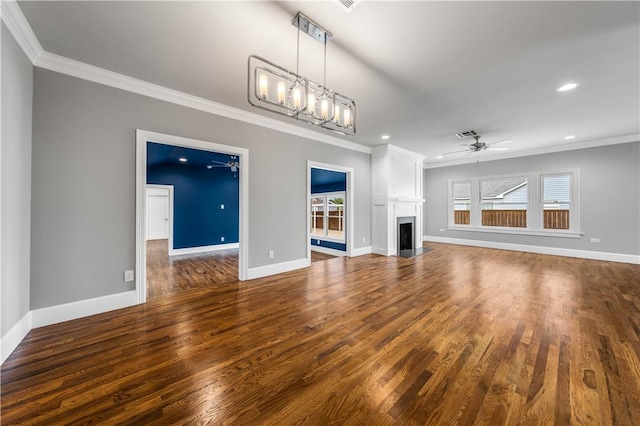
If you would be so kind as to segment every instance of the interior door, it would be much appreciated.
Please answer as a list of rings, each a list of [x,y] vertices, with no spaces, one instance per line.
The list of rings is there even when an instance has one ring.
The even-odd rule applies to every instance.
[[[159,190],[155,190],[151,193],[147,192],[147,240],[169,239],[169,197],[168,190],[166,190],[166,194]]]

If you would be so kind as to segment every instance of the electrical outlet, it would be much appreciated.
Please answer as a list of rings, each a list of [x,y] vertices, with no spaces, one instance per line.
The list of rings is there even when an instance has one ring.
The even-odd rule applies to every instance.
[[[598,238],[591,238],[591,240],[589,240],[593,243],[600,243],[600,239]]]
[[[126,270],[128,271],[124,271],[124,280],[125,282],[129,282],[134,281],[134,270]]]
[[[446,230],[444,228],[440,228],[439,230],[440,232],[444,232]]]
[[[268,257],[269,259],[273,259],[274,257],[274,252],[273,250],[269,250],[268,253]]]
[[[224,209],[225,208],[224,204],[221,204],[220,207],[220,209]]]
[[[225,241],[225,237],[222,236],[220,239],[221,242],[224,242]]]
[[[366,243],[366,237],[362,237],[362,243]]]

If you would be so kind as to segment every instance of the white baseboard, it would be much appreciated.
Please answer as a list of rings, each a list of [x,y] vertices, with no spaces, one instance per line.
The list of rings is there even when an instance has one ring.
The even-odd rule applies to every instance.
[[[32,328],[32,314],[30,310],[18,323],[14,325],[0,341],[0,366],[8,358],[26,336]]]
[[[372,249],[372,253],[384,256],[387,256],[396,255],[395,251],[392,252],[384,248],[379,248],[373,247]]]
[[[137,294],[135,290],[84,300],[33,310],[31,311],[32,317],[32,327],[36,328],[106,312],[127,307],[132,306],[137,304]]]
[[[424,235],[423,241],[437,242],[451,244],[516,251],[570,257],[609,261],[624,263],[640,264],[640,256],[636,255],[592,251],[528,245],[474,240],[452,238]]]
[[[310,259],[301,259],[275,264],[252,268],[248,268],[248,275],[247,279],[254,279],[268,276],[303,268],[310,266]]]
[[[347,256],[347,252],[345,251],[319,246],[313,245],[311,245],[311,250],[314,251],[335,256],[339,256],[342,257]]]
[[[352,252],[351,257],[355,257],[363,255],[370,254],[373,252],[371,246],[366,246],[368,247],[364,247],[353,249]]]
[[[209,252],[223,250],[231,249],[235,249],[239,248],[239,243],[231,243],[227,244],[223,244],[204,246],[193,247],[177,249],[169,249],[169,256],[180,255],[193,254]]]

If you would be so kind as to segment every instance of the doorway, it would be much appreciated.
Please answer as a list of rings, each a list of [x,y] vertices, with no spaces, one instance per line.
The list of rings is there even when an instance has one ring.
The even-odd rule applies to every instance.
[[[232,156],[234,164],[224,169],[230,173],[238,180],[239,194],[237,198],[237,244],[237,262],[232,266],[237,272],[237,278],[242,281],[248,278],[248,175],[249,153],[247,149],[226,145],[141,130],[136,130],[136,137],[136,270],[136,290],[138,303],[145,303],[147,296],[147,238],[149,230],[149,222],[147,202],[147,147],[148,143],[165,145],[171,147],[180,147]],[[173,230],[169,229],[169,240],[174,239]],[[217,207],[223,211],[226,205],[222,204]],[[170,227],[172,222],[170,214],[169,219]],[[156,200],[158,205],[163,202]],[[169,244],[172,248],[175,242]],[[170,205],[169,210],[174,211]]]
[[[146,226],[146,240],[167,240],[171,246],[172,228],[173,196],[172,198],[173,186],[167,185],[153,185],[147,184],[146,189],[147,223]]]
[[[323,258],[315,253],[336,256],[353,256],[354,238],[354,207],[353,198],[354,172],[353,168],[311,161],[307,163],[307,260]]]

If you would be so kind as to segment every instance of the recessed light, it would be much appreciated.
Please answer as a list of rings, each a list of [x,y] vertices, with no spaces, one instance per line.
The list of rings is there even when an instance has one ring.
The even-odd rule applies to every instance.
[[[212,169],[213,167],[213,165],[207,165],[207,167],[206,165],[207,169]]]
[[[178,159],[180,160],[178,161],[183,162],[187,162],[187,159],[183,157],[182,157]]]
[[[388,135],[383,135],[382,134],[381,139],[386,140],[390,138],[390,136]]]
[[[570,136],[565,136],[564,139],[566,140],[570,140],[575,138],[575,136],[573,135],[568,135]]]
[[[439,155],[435,158],[440,159],[444,158],[443,157],[443,155]]]
[[[569,91],[576,88],[578,85],[578,83],[576,83],[570,82],[572,83],[568,83],[561,86],[556,89],[558,92],[562,92]]]

